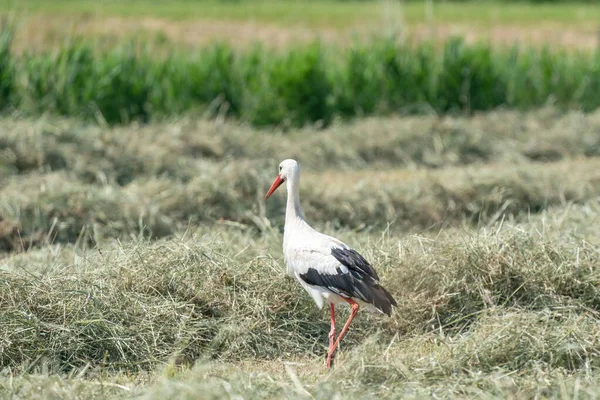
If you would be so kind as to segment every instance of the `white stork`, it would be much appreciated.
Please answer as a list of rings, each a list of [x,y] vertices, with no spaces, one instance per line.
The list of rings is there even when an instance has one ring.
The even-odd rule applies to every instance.
[[[332,366],[335,351],[357,313],[361,304],[391,316],[393,306],[398,305],[389,292],[379,284],[379,279],[375,270],[364,257],[344,243],[337,239],[319,232],[312,228],[304,219],[299,200],[299,191],[300,169],[296,160],[288,159],[280,162],[278,175],[265,196],[267,198],[285,181],[287,188],[287,202],[283,243],[283,249],[288,272],[294,275],[307,292],[311,295],[320,309],[326,301],[330,304],[331,326],[329,337],[329,349],[327,357],[327,369]],[[339,303],[348,303],[351,307],[351,313],[336,341],[335,306]]]

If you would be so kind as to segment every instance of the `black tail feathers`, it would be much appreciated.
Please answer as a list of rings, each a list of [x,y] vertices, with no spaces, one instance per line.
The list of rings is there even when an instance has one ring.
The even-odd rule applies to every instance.
[[[374,289],[374,295],[375,293],[373,304],[377,309],[389,316],[391,316],[392,310],[392,306],[397,306],[397,302],[395,300],[392,296],[384,287],[378,285]]]

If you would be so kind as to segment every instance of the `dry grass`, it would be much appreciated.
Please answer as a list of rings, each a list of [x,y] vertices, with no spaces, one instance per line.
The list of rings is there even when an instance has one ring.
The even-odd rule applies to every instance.
[[[205,398],[596,398],[600,390],[597,374],[600,357],[600,180],[598,114],[561,114],[546,110],[531,114],[500,112],[467,118],[410,118],[368,119],[319,131],[259,132],[238,125],[187,119],[142,127],[105,129],[63,120],[1,120],[0,161],[0,399]],[[323,368],[329,327],[327,310],[318,310],[300,286],[285,273],[281,252],[282,194],[261,200],[281,158],[298,157],[303,168],[302,195],[307,217],[314,225],[354,246],[375,265],[385,285],[399,302],[392,318],[361,312],[344,342],[333,372]]]
[[[120,41],[124,42],[136,38],[152,42],[157,49],[167,50],[175,46],[192,49],[197,49],[215,41],[226,42],[238,49],[246,49],[259,43],[268,48],[283,49],[317,40],[339,46],[345,46],[381,34],[381,21],[376,23],[363,21],[343,27],[329,26],[312,27],[250,20],[238,21],[228,19],[174,20],[156,17],[141,17],[132,18],[112,16],[108,17],[34,15],[22,21],[15,37],[14,48],[18,53],[35,51],[39,52],[59,46],[73,37],[93,38],[100,46]],[[591,22],[565,26],[561,23],[551,22],[526,26],[513,22],[482,26],[465,23],[438,22],[434,24],[407,22],[386,23],[386,32],[394,32],[414,43],[429,42],[444,43],[448,37],[463,36],[469,44],[487,40],[498,46],[510,46],[517,43],[533,46],[558,46],[575,50],[593,50],[598,47],[599,41],[596,24]]]
[[[591,3],[503,4],[496,2],[431,2],[432,9],[422,2],[342,2],[318,1],[306,6],[296,2],[269,1],[203,2],[172,1],[165,5],[152,1],[136,1],[125,6],[117,1],[105,1],[101,6],[91,1],[57,1],[51,2],[30,0],[22,5],[10,0],[0,1],[0,13],[14,12],[22,21],[22,28],[15,45],[19,50],[40,51],[57,45],[75,34],[98,39],[104,43],[143,37],[168,47],[178,45],[194,48],[216,39],[244,48],[258,42],[268,47],[285,48],[298,43],[317,39],[336,44],[350,43],[353,39],[384,31],[412,37],[416,41],[428,40],[443,41],[453,35],[464,36],[469,42],[490,39],[493,44],[510,45],[516,42],[537,45],[562,46],[571,49],[593,49],[598,46],[597,23],[598,10]]]
[[[199,162],[249,161],[256,164],[275,158],[269,165],[275,167],[279,158],[292,157],[302,161],[303,170],[320,171],[333,168],[348,170],[400,167],[410,169],[425,167],[434,168],[479,163],[498,163],[517,164],[535,161],[557,161],[579,157],[592,157],[600,155],[600,141],[597,132],[600,127],[600,112],[585,114],[577,112],[561,113],[551,108],[534,112],[497,111],[468,117],[415,116],[359,119],[352,123],[337,123],[324,130],[309,128],[291,130],[285,133],[275,129],[259,130],[234,123],[212,122],[197,118],[184,118],[148,125],[130,125],[126,127],[104,128],[83,124],[73,120],[43,118],[36,120],[0,119],[1,139],[0,177],[39,171],[67,169],[76,173],[83,182],[96,182],[102,180],[123,185],[140,176],[167,176],[181,180],[188,180],[197,173]]]
[[[491,390],[502,396],[516,391],[526,396],[541,390],[557,391],[577,378],[585,385],[597,385],[592,378],[600,355],[598,320],[599,307],[598,203],[594,202],[583,206],[552,210],[526,223],[497,225],[477,233],[444,230],[435,240],[419,236],[378,238],[344,231],[340,235],[364,253],[378,268],[387,287],[396,295],[399,305],[391,319],[366,313],[360,315],[338,358],[338,367],[330,375],[322,366],[328,328],[326,313],[317,311],[311,300],[285,272],[280,262],[280,236],[272,232],[259,238],[235,229],[199,230],[191,238],[117,246],[107,245],[77,256],[71,247],[48,248],[10,257],[0,263],[2,322],[2,365],[18,378],[10,390],[6,380],[2,390],[27,393],[32,390],[24,373],[71,373],[72,379],[51,378],[73,390],[94,391],[96,379],[109,379],[107,396],[120,390],[109,383],[120,378],[126,388],[156,398],[167,395],[193,396],[194,391],[245,393],[251,397],[301,395],[299,385],[317,398],[339,392],[361,397],[365,395],[392,396],[416,391],[421,394],[476,395]],[[134,382],[131,373],[153,371],[152,388]],[[301,362],[283,374],[282,365],[289,361]],[[303,384],[294,383],[292,369]],[[199,360],[192,372],[186,367]]]
[[[438,229],[443,226],[488,224],[502,218],[519,218],[554,205],[585,202],[600,195],[598,154],[600,146],[596,132],[600,124],[597,113],[585,116],[576,113],[559,116],[546,111],[535,114],[495,113],[468,119],[438,118],[370,119],[350,125],[337,125],[323,132],[305,129],[288,133],[261,133],[235,125],[186,120],[177,123],[113,129],[86,127],[65,120],[29,122],[3,120],[1,129],[8,133],[0,140],[0,178],[2,182],[0,206],[0,250],[16,250],[49,243],[100,242],[110,238],[165,237],[195,225],[222,222],[239,224],[246,229],[264,231],[283,222],[283,195],[276,195],[266,205],[262,198],[281,158],[298,157],[304,170],[302,198],[311,222],[327,221],[337,227],[379,229],[393,221],[392,230],[409,232]]]

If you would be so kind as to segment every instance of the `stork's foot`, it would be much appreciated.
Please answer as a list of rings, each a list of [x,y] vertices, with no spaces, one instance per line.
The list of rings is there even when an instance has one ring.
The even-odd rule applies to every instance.
[[[335,307],[333,303],[330,303],[331,327],[328,337],[329,337],[329,350],[327,356],[326,365],[328,369],[332,367],[334,357],[335,349],[334,347],[336,339],[335,313]]]
[[[335,351],[331,352],[331,349],[327,354],[326,361],[326,365],[329,370],[333,365],[335,357]]]
[[[333,367],[333,366],[335,355],[334,353],[328,353],[326,363],[327,368],[329,369]]]
[[[326,361],[327,368],[331,368],[333,365],[333,361],[335,356],[335,352],[334,350],[332,351],[334,343],[335,343],[335,337],[336,333],[334,329],[333,328],[329,335],[329,340],[330,344],[329,346],[329,350],[327,354],[327,363]]]
[[[347,321],[334,344],[330,347],[327,360],[327,366],[329,369],[333,365],[333,361],[334,355],[341,341],[345,335],[349,328],[350,324],[356,315],[358,311],[359,307],[358,303],[350,299],[345,299],[352,307],[351,313]]]

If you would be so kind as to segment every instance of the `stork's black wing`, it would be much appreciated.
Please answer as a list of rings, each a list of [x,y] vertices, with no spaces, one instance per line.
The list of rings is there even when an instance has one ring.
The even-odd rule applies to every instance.
[[[378,309],[386,314],[391,315],[392,306],[397,306],[396,302],[388,291],[379,284],[379,278],[376,272],[366,259],[355,250],[345,247],[332,247],[331,252],[332,261],[338,263],[336,268],[319,268],[319,266],[310,266],[298,276],[309,285],[323,287],[340,296],[347,298],[355,298],[374,305]]]

